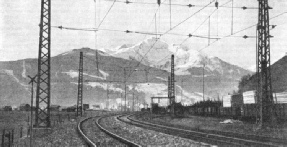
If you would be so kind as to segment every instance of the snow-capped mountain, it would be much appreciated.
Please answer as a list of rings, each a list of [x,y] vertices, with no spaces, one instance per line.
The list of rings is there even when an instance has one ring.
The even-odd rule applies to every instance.
[[[79,53],[83,51],[84,59],[84,86],[83,90],[84,94],[84,103],[94,104],[99,103],[105,103],[107,99],[107,88],[109,94],[110,104],[113,104],[117,98],[124,97],[124,88],[123,84],[124,78],[124,72],[122,67],[129,65],[128,67],[133,67],[137,65],[137,71],[128,78],[127,85],[127,98],[131,101],[131,93],[134,92],[137,98],[139,96],[139,102],[142,103],[145,101],[150,104],[150,97],[153,96],[167,95],[167,83],[166,78],[169,73],[163,70],[160,70],[146,66],[142,64],[138,65],[138,62],[113,57],[106,53],[101,51],[84,48],[82,49],[76,49],[63,53],[51,58],[51,103],[69,106],[76,104],[77,93],[79,58]],[[0,106],[9,105],[18,106],[23,103],[30,103],[30,88],[28,76],[36,75],[37,67],[37,59],[24,59],[24,60],[0,62]],[[180,93],[181,91],[180,87],[176,87],[177,94],[176,97],[177,101],[182,98],[186,104],[190,104],[195,101],[200,100],[200,96],[191,91],[183,90],[182,97]],[[99,70],[96,67],[96,54],[98,54]],[[146,75],[144,69],[148,69],[150,74]],[[146,82],[146,77],[151,80],[147,81]],[[130,73],[130,69],[126,71]]]
[[[83,51],[84,57],[84,103],[94,104],[97,103],[105,103],[107,99],[107,88],[109,94],[110,104],[116,103],[116,99],[123,96],[124,92],[123,81],[125,80],[124,67],[126,67],[126,76],[128,76],[127,87],[128,100],[132,99],[131,93],[135,93],[141,103],[145,102],[150,103],[150,97],[155,96],[167,96],[167,78],[170,74],[170,58],[171,54],[175,54],[175,66],[176,74],[175,78],[176,82],[175,85],[176,101],[180,101],[185,104],[191,104],[202,99],[203,83],[204,83],[205,98],[216,99],[220,96],[237,89],[238,81],[242,76],[251,73],[239,67],[223,61],[216,57],[209,57],[195,50],[176,45],[170,45],[160,40],[156,41],[154,37],[134,45],[129,44],[120,46],[115,49],[106,50],[106,49],[95,50],[87,48],[76,49],[63,53],[51,58],[51,104],[72,105],[76,104],[79,60],[79,53]],[[0,62],[0,105],[18,105],[22,103],[29,103],[30,99],[30,85],[28,85],[29,80],[26,75],[34,76],[37,71],[37,59],[26,59],[16,61]],[[203,82],[203,64],[205,65],[204,70],[205,73]],[[100,69],[97,69],[96,63]],[[95,59],[98,55],[98,60]]]
[[[173,53],[175,57],[175,75],[188,75],[201,76],[203,67],[207,75],[212,76],[224,76],[232,78],[239,78],[243,75],[250,73],[250,71],[244,69],[234,65],[228,63],[223,61],[217,57],[210,57],[196,50],[190,49],[187,47],[179,45],[170,45],[162,40],[158,40],[155,38],[150,38],[135,45],[124,45],[110,52],[111,55],[116,57],[123,58],[129,60],[135,60],[140,62],[145,65],[150,66],[161,69],[170,71],[170,58]]]

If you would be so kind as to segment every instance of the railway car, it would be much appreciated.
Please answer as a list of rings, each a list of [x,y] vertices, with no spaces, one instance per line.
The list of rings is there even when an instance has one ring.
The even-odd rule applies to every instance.
[[[254,122],[259,116],[259,107],[257,104],[257,100],[255,95],[256,91],[249,91],[239,94],[235,94],[231,95],[230,104],[229,101],[229,96],[225,97],[225,101],[204,101],[198,102],[192,105],[185,108],[186,112],[192,115],[205,116],[220,117],[224,117],[243,120],[244,121],[250,121]],[[287,120],[287,92],[282,92],[284,93],[276,93],[274,96],[274,114],[279,121],[282,122],[286,122]],[[225,105],[222,104],[225,102]]]

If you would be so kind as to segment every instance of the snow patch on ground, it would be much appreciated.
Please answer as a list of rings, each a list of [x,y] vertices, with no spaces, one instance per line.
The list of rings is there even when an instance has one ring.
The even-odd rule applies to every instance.
[[[107,76],[109,76],[109,74],[101,70],[99,70],[103,77],[100,77],[96,75],[90,75],[86,73],[83,73],[83,75],[89,76],[94,78],[103,79],[101,80],[106,80]],[[74,78],[78,77],[78,71],[75,71],[71,70],[67,72],[61,72],[67,74],[68,75],[72,78]]]
[[[98,71],[103,75],[104,79],[106,79],[109,75],[109,74],[101,70]]]
[[[67,74],[68,75],[72,78],[74,78],[78,77],[78,72],[76,71],[71,70],[68,72],[61,72]]]
[[[160,77],[156,77],[156,78],[164,81],[169,81],[167,79]]]
[[[10,76],[18,83],[22,86],[24,86],[26,88],[30,85],[27,85],[23,83],[21,83],[19,79],[14,75],[13,70],[4,70],[5,72],[6,73]]]
[[[86,84],[83,85],[87,85],[93,87],[97,87],[101,88],[105,90],[107,90],[107,87],[109,91],[119,92],[123,93],[121,92],[125,92],[120,88],[116,87],[118,85],[116,84],[111,84],[96,82],[89,82]]]
[[[23,61],[23,69],[22,76],[23,78],[27,78],[26,72],[25,61],[24,59]]]
[[[202,100],[202,96],[197,93],[190,93],[184,90],[181,86],[177,85],[175,86],[179,89],[178,90],[176,94],[176,100],[177,102],[181,102],[184,105],[190,105],[194,103],[195,102],[201,101]],[[181,94],[182,91],[182,96]]]
[[[95,56],[95,54],[90,52],[87,52],[86,55],[93,56]]]
[[[72,51],[69,51],[61,54],[62,56],[72,53]]]
[[[167,86],[165,84],[151,83],[144,83],[142,84],[138,84],[135,86],[135,90],[140,91],[138,92],[143,92],[147,94],[150,94],[154,96],[161,95],[167,95]]]
[[[179,68],[175,70],[175,74],[178,75],[190,75],[189,71],[187,69],[181,68]]]

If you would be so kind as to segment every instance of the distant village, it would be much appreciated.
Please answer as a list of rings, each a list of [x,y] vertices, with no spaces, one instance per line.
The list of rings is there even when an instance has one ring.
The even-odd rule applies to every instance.
[[[21,104],[21,105],[17,107],[13,106],[5,106],[1,108],[0,109],[2,111],[31,111],[31,108],[33,112],[34,110],[35,112],[36,108],[35,106],[32,107],[32,109],[30,104]],[[51,105],[50,107],[50,111],[58,111],[71,112],[75,112],[76,110],[76,105],[72,106],[67,106],[69,107],[65,106],[55,105]],[[83,108],[84,110],[88,110],[90,109],[90,105],[88,104],[83,104]],[[98,105],[95,105],[94,108],[96,109],[100,109],[102,108]]]
[[[97,104],[89,106],[91,105],[89,104],[83,104],[83,109],[84,111],[101,110],[106,109],[104,110],[117,111],[125,110],[125,106],[123,105],[112,105],[112,106],[108,108],[106,107],[101,103],[102,104]],[[20,104],[20,106],[6,106],[0,107],[0,111],[32,111],[30,110],[35,111],[36,109],[36,107],[34,106],[33,105],[32,109],[30,104]],[[50,111],[55,111],[72,112],[76,112],[77,107],[76,105],[70,106],[52,105],[50,107]],[[128,104],[126,110],[128,111],[132,111],[132,107]],[[135,106],[134,110],[139,110],[140,108],[139,106]]]

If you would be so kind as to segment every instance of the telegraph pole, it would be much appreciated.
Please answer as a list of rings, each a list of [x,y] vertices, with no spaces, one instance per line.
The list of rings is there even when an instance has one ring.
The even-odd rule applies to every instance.
[[[33,131],[33,99],[34,95],[33,97],[34,93],[34,81],[36,84],[36,80],[35,80],[37,77],[37,75],[33,76],[35,77],[32,77],[28,75],[28,78],[30,78],[30,80],[29,84],[31,84],[31,103],[30,114],[31,112],[30,117],[30,147],[34,146],[32,145]]]
[[[76,116],[82,116],[83,110],[83,52],[80,52],[79,68],[78,87],[78,91],[77,106],[77,111]]]
[[[174,72],[174,55],[171,55],[171,69],[170,84],[170,88],[171,104],[171,109],[172,115],[175,115],[175,107],[174,109],[175,101],[175,90],[174,83],[175,85]]]
[[[121,92],[120,104],[120,108],[121,112],[123,111],[122,108],[122,94]]]
[[[37,83],[36,100],[35,122],[35,127],[39,128],[42,127],[47,128],[51,127],[50,116],[50,57],[51,51],[50,53],[51,43],[51,0],[41,0],[41,14],[40,23],[39,44],[38,65]]]
[[[108,88],[108,82],[107,84],[107,109],[109,109],[109,88],[108,90],[109,86]]]
[[[258,34],[258,38],[257,61],[257,66],[258,84],[258,98],[260,106],[260,127],[263,127],[272,126],[275,120],[274,111],[273,107],[274,105],[272,90],[270,62],[270,38],[272,37],[269,33],[269,9],[271,9],[268,4],[268,0],[258,0],[259,4],[259,10],[258,21],[257,30]]]
[[[204,91],[205,87],[204,89],[205,83],[204,85],[205,72],[204,74],[205,70],[205,63],[203,63],[203,101],[205,101]]]
[[[124,110],[126,113],[126,68],[124,68],[124,84],[125,88],[124,86],[125,92],[125,102],[124,106],[125,106]]]
[[[98,50],[96,50],[96,61],[97,73],[99,77],[99,65],[98,67],[99,63],[98,52]]]
[[[183,95],[183,79],[181,79],[181,101],[182,103]]]
[[[133,102],[132,107],[132,111],[134,111],[134,90],[133,92]]]
[[[149,73],[148,69],[145,69],[146,79],[147,84],[148,82],[148,73]]]
[[[137,98],[137,104],[138,108],[137,106],[138,110],[137,108],[138,111],[140,107],[139,108],[139,104],[138,95]]]
[[[172,77],[168,76],[168,95],[170,106],[172,104],[171,97],[171,78]]]

